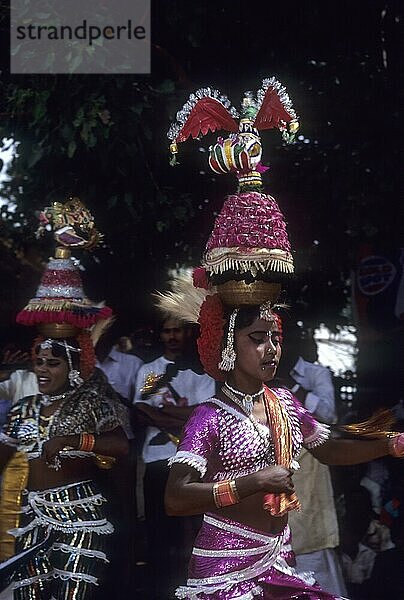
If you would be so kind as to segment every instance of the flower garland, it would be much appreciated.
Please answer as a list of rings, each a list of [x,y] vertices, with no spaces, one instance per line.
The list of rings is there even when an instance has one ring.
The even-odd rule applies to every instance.
[[[209,286],[208,277],[206,269],[203,267],[195,267],[192,273],[193,284],[195,288],[198,288],[208,290]]]
[[[200,325],[200,335],[197,341],[199,356],[205,371],[214,379],[220,381],[224,381],[225,377],[225,373],[219,370],[218,365],[220,361],[225,322],[223,305],[218,294],[214,294],[207,296],[201,306],[198,321]]]
[[[86,331],[81,331],[76,337],[77,340],[81,349],[80,358],[80,371],[81,375],[85,380],[89,378],[93,373],[95,369],[96,363],[96,358],[93,344],[90,333]]]

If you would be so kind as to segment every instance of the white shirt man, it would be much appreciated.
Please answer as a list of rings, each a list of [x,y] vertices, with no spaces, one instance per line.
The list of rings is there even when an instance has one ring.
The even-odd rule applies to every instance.
[[[331,374],[328,368],[316,363],[309,362],[300,357],[290,372],[290,376],[296,382],[295,386],[290,389],[296,396],[300,388],[307,392],[304,401],[305,408],[319,420],[324,423],[333,424],[337,423],[337,417],[335,405],[335,394]]]
[[[7,401],[12,405],[22,398],[40,393],[39,392],[36,375],[31,370],[19,369],[12,372],[9,378],[0,382],[0,400]]]
[[[30,396],[39,393],[36,375],[31,371],[23,369],[18,369],[10,374],[8,378],[0,382],[0,428],[5,423],[8,412],[13,405],[19,400],[24,397]]]
[[[137,376],[139,370],[143,363],[141,359],[133,355],[121,352],[114,348],[112,348],[106,358],[101,362],[97,361],[97,367],[101,369],[105,374],[110,384],[114,389],[118,393],[125,399],[131,401],[135,393]]]
[[[136,391],[134,400],[136,403],[143,402],[156,409],[161,410],[171,407],[184,408],[194,406],[213,396],[215,392],[215,381],[206,374],[200,375],[189,369],[179,371],[169,384],[181,398],[176,400],[171,390],[166,385],[156,392],[143,401],[141,397],[141,391],[148,376],[153,375],[157,376],[165,374],[167,365],[174,364],[173,360],[168,360],[165,356],[161,356],[155,360],[142,366],[139,370],[137,380]],[[157,426],[149,425],[146,430],[145,439],[143,447],[143,459],[146,464],[155,461],[168,459],[176,453],[176,444],[168,439],[164,444],[151,445],[152,440],[162,431]]]
[[[168,459],[176,453],[176,445],[172,440],[178,435],[194,406],[213,396],[215,392],[215,381],[206,374],[200,375],[190,369],[178,370],[174,361],[183,357],[190,330],[176,319],[169,318],[164,321],[160,336],[164,346],[164,354],[155,360],[142,366],[138,373],[134,401],[139,418],[146,426],[142,455],[145,467],[143,482],[144,500],[149,557],[150,577],[153,598],[161,598],[161,591],[165,590],[169,596],[168,590],[176,588],[177,583],[186,577],[184,570],[190,556],[190,532],[194,529],[193,517],[172,518],[166,515],[164,505],[164,493],[169,471]],[[160,389],[156,384],[154,393],[142,398],[142,392],[147,379],[156,381],[158,377],[166,374],[168,377]]]

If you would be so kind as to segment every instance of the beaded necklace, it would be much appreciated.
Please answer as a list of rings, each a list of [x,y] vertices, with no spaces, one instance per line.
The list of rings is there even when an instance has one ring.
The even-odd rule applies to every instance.
[[[36,420],[38,427],[38,444],[41,449],[43,442],[48,440],[51,428],[55,420],[59,417],[63,404],[63,402],[55,411],[55,412],[48,416],[41,414],[41,410],[42,398],[41,398],[37,405],[36,410]]]
[[[37,436],[38,453],[42,454],[42,447],[45,442],[50,439],[50,431],[54,421],[60,414],[63,403],[57,408],[55,412],[48,416],[42,415],[41,412],[41,404],[48,406],[57,399],[60,399],[69,395],[68,393],[53,397],[52,400],[49,404],[42,403],[43,397],[41,397],[37,405],[36,410]],[[57,471],[61,468],[60,456],[56,455],[52,463],[47,464],[48,467]]]
[[[252,414],[254,404],[254,400],[263,394],[264,388],[253,394],[246,394],[232,387],[225,381],[224,388],[223,386],[222,391],[242,408],[248,415]],[[240,396],[240,398],[237,397]]]
[[[64,399],[68,398],[72,394],[74,390],[70,390],[61,394],[52,396],[48,395],[45,394],[41,396],[41,403],[45,406],[47,407],[52,405],[52,404],[58,400]]]

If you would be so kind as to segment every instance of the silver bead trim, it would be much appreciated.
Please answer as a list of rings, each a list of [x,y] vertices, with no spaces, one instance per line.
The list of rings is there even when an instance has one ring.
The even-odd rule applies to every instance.
[[[50,258],[47,266],[48,270],[76,270],[80,263],[77,259],[70,258],[66,259],[62,259]]]
[[[239,115],[236,109],[231,104],[229,99],[218,90],[209,87],[198,89],[195,93],[191,93],[187,101],[180,110],[176,113],[176,122],[172,124],[166,136],[172,141],[175,141],[188,118],[192,110],[201,99],[209,97],[219,102],[224,108],[228,110],[231,116],[236,119]]]
[[[207,468],[207,459],[204,458],[188,451],[178,451],[173,457],[169,459],[168,464],[169,467],[176,463],[186,464],[198,471],[202,477],[206,474]]]
[[[284,108],[289,114],[293,119],[298,119],[297,115],[293,107],[292,102],[285,88],[274,76],[264,79],[260,88],[257,93],[258,111],[262,104],[266,94],[269,88],[274,89],[278,95],[281,102]]]
[[[40,285],[36,293],[36,298],[50,298],[55,296],[62,298],[84,299],[85,297],[84,293],[82,288],[77,287],[73,287],[66,285],[58,285],[44,286]]]
[[[52,547],[53,550],[60,550],[66,553],[78,555],[82,555],[88,557],[94,557],[104,561],[104,562],[108,563],[110,562],[107,557],[105,553],[101,551],[87,549],[85,548],[76,548],[75,546],[71,546],[67,544],[61,543],[54,543]]]
[[[322,423],[318,423],[313,433],[308,437],[304,439],[304,445],[309,449],[314,448],[324,443],[329,439],[330,435],[330,427],[326,424]]]

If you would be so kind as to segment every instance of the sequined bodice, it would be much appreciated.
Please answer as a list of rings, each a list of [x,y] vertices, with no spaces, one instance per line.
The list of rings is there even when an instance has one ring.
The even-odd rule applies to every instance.
[[[118,415],[116,399],[110,395],[110,389],[103,373],[96,373],[70,396],[63,401],[52,415],[48,417],[41,414],[41,398],[40,394],[22,399],[12,407],[9,413],[7,422],[0,436],[0,441],[14,446],[20,451],[26,452],[34,457],[41,451],[42,445],[47,439],[56,436],[72,435],[83,432],[100,434],[105,431],[110,431],[121,425]]]
[[[251,473],[275,463],[274,448],[271,440],[270,431],[268,427],[244,415],[239,411],[228,406],[215,399],[210,400],[220,408],[217,413],[218,421],[218,428],[220,443],[214,467],[211,460],[207,471],[206,480],[220,480],[227,477],[237,477]]]
[[[217,398],[213,398],[197,406],[184,428],[184,433],[176,454],[168,464],[181,463],[187,464],[198,471],[203,481],[209,482],[217,480],[230,479],[249,474],[276,463],[274,445],[272,441],[270,429],[248,416],[230,400],[225,402]],[[289,443],[291,443],[290,454],[292,468],[299,468],[297,459],[304,444],[309,449],[324,442],[329,436],[329,426],[318,423],[288,390],[276,388],[276,396],[286,412],[290,427]]]

